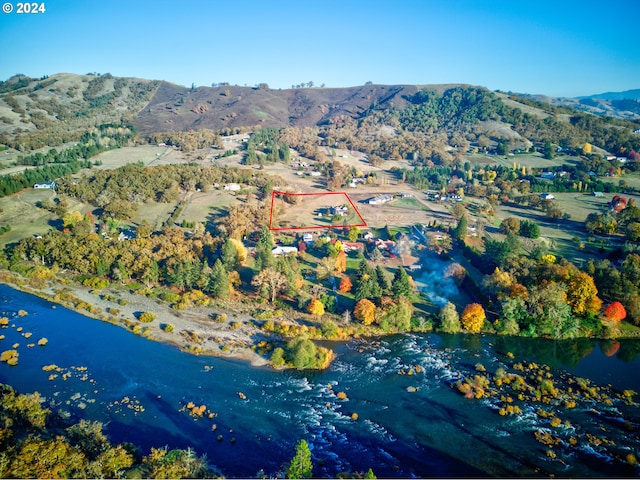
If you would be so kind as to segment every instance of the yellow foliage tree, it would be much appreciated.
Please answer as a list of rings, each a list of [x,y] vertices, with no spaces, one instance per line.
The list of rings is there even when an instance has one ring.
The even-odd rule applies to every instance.
[[[600,310],[602,306],[602,302],[597,295],[598,292],[593,279],[590,275],[584,272],[578,272],[570,278],[567,287],[567,303],[571,306],[572,312],[579,315],[592,314],[597,314]]]
[[[324,304],[319,300],[317,299],[312,299],[308,305],[307,308],[308,313],[315,315],[319,317],[323,315],[325,312]]]
[[[486,316],[484,309],[481,305],[477,303],[473,303],[466,306],[461,316],[461,322],[464,328],[468,331],[472,333],[476,333],[480,331],[483,327]]]
[[[342,273],[346,271],[346,255],[344,251],[345,250],[340,250],[337,255],[335,261],[335,271],[338,273]]]
[[[582,154],[584,155],[588,155],[592,153],[592,145],[588,142],[584,144],[582,148]]]
[[[369,300],[365,298],[358,301],[355,306],[354,312],[354,316],[359,320],[365,325],[369,325],[373,323],[375,318],[375,313],[376,307],[374,303]]]
[[[237,255],[237,259],[239,264],[244,264],[247,258],[247,250],[243,243],[241,241],[234,238],[230,238],[231,243],[233,244],[236,249]]]

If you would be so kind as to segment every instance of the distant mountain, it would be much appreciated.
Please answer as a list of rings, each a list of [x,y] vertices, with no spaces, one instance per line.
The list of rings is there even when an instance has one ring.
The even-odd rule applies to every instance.
[[[434,148],[445,157],[449,156],[446,141],[459,146],[473,141],[485,148],[494,147],[500,141],[506,141],[511,149],[526,149],[547,141],[579,144],[587,139],[596,146],[615,149],[619,144],[636,143],[637,138],[617,138],[625,132],[618,127],[627,124],[629,131],[637,130],[640,117],[640,102],[634,99],[562,98],[493,92],[483,87],[460,84],[436,85],[380,85],[370,84],[345,88],[308,88],[272,89],[265,85],[246,87],[228,85],[185,87],[163,81],[115,77],[108,74],[56,74],[38,79],[19,75],[0,83],[0,144],[27,151],[79,141],[86,132],[100,125],[134,125],[144,138],[153,133],[208,129],[220,132],[259,127],[314,127],[311,131],[289,132],[292,143],[303,143],[301,139],[318,134],[329,144],[343,144],[355,149],[377,151],[380,156],[433,156]],[[577,110],[637,121],[612,124],[607,120],[592,119]]]
[[[601,116],[608,116],[631,120],[640,120],[640,89],[635,89],[622,92],[609,92],[588,96],[583,96],[571,98],[567,97],[552,97],[541,95],[518,94],[518,96],[549,104],[558,107],[567,107]]]
[[[577,97],[579,100],[586,99],[618,100],[640,100],[640,89],[634,89],[621,92],[609,92],[593,95]]]

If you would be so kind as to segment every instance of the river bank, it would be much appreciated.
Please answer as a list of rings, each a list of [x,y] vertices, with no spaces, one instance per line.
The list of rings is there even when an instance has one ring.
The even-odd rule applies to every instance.
[[[133,293],[125,288],[106,288],[98,291],[78,284],[72,285],[49,281],[37,287],[30,285],[28,280],[8,271],[0,271],[0,283],[20,291],[37,296],[91,318],[112,323],[151,340],[176,346],[189,353],[200,355],[207,355],[242,360],[254,366],[263,366],[269,364],[268,360],[254,351],[251,347],[261,339],[262,333],[253,323],[250,315],[237,305],[230,303],[216,309],[194,306],[179,311],[172,308],[166,302]],[[138,317],[145,312],[151,312],[155,318],[150,322],[141,322]],[[173,329],[168,332],[164,325],[173,325]],[[218,315],[215,321],[211,313],[217,311]]]

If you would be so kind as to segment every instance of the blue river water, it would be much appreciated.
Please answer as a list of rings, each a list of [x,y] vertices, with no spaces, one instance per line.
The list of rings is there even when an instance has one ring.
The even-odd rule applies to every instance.
[[[571,424],[552,431],[565,440],[578,437],[578,445],[563,443],[555,448],[556,458],[548,457],[546,448],[534,438],[534,431],[551,431],[549,422],[535,414],[536,405],[522,405],[523,415],[500,417],[494,399],[466,399],[450,386],[458,375],[471,375],[479,362],[490,372],[507,363],[507,351],[517,359],[548,364],[556,375],[584,377],[614,393],[627,389],[640,390],[640,342],[628,340],[617,343],[586,340],[559,342],[535,339],[433,334],[393,336],[331,345],[338,357],[327,371],[281,371],[253,367],[243,362],[185,354],[176,348],[137,337],[122,328],[91,319],[0,284],[0,316],[10,317],[9,327],[0,330],[0,351],[6,350],[18,342],[19,365],[0,364],[0,380],[21,392],[39,391],[53,407],[68,413],[71,419],[85,418],[102,422],[112,442],[132,442],[147,454],[150,447],[193,448],[228,477],[276,476],[293,455],[296,442],[304,437],[312,448],[315,476],[334,476],[341,472],[365,472],[370,466],[379,477],[519,477],[523,476],[620,477],[638,476],[639,471],[625,460],[627,453],[640,458],[640,412],[637,404],[629,406],[618,400],[607,406],[585,402],[570,411],[557,406],[557,415]],[[612,440],[616,445],[598,445],[585,440],[587,433]],[[187,403],[205,406],[203,417],[188,414]],[[58,370],[44,371],[43,366],[55,364]],[[41,337],[49,339],[46,346],[36,345]],[[345,392],[346,398],[341,400],[336,393]],[[19,317],[20,308],[28,313]]]

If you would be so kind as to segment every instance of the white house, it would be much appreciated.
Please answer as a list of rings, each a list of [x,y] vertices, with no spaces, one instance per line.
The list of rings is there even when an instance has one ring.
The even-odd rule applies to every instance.
[[[303,236],[303,241],[306,243],[313,243],[313,235],[310,233],[304,233]]]
[[[298,251],[297,247],[289,246],[282,246],[278,245],[272,249],[272,254],[275,255],[279,255],[293,253],[299,252]]]
[[[54,189],[56,188],[56,184],[55,180],[50,182],[38,183],[34,184],[33,188],[36,189]]]
[[[383,194],[385,195],[379,195],[368,200],[368,204],[373,205],[380,205],[390,201],[393,200],[393,196],[388,194]]]
[[[544,200],[551,200],[555,199],[554,195],[553,195],[549,193],[543,193],[539,196]]]
[[[235,183],[231,183],[224,186],[224,190],[233,191],[239,191],[241,187],[240,186],[240,185]]]

